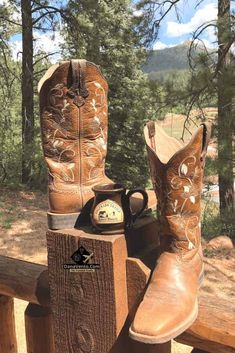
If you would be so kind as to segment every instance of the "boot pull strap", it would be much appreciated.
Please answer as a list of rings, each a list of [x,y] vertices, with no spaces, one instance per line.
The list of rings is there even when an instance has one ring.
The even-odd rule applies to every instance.
[[[79,59],[81,60],[78,60],[79,66],[80,64],[80,69],[79,73],[80,75],[79,79],[80,83],[80,95],[84,98],[86,98],[89,94],[89,93],[86,87],[85,82],[85,77],[86,71],[87,61],[83,59]]]
[[[155,125],[154,121],[149,121],[146,125],[148,129],[149,137],[151,145],[151,147],[156,153],[156,147],[155,140],[154,135],[155,137]]]
[[[72,91],[76,91],[79,90],[80,86],[79,77],[79,71],[80,67],[79,64],[79,60],[71,60],[72,74],[72,83],[73,81],[71,89]]]
[[[67,93],[69,97],[74,99],[74,102],[78,107],[84,104],[84,98],[86,98],[89,94],[85,84],[86,64],[86,60],[71,60],[72,76],[72,85]]]
[[[202,143],[201,160],[204,162],[207,151],[207,148],[210,140],[211,134],[211,126],[212,125],[203,123],[204,124],[200,124],[203,126],[203,138]]]

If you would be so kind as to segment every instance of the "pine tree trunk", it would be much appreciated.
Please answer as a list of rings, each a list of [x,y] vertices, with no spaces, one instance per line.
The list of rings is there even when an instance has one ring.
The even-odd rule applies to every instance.
[[[231,62],[231,52],[226,50],[231,40],[230,4],[230,0],[218,0],[218,58],[219,62],[218,87],[218,167],[219,185],[220,207],[220,215],[226,223],[225,214],[233,209],[234,198],[233,175],[233,165],[232,161],[233,147],[233,130],[232,123],[233,119],[232,114],[232,84],[231,75],[232,71]]]
[[[22,26],[22,39],[23,43],[22,66],[22,84],[21,88],[22,96],[22,183],[25,184],[29,183],[31,175],[32,162],[32,158],[34,135],[34,110],[33,77],[33,28],[32,23],[31,0],[21,0]]]

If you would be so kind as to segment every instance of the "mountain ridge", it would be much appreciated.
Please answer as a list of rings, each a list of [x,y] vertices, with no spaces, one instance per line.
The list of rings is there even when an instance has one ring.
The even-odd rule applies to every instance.
[[[170,47],[162,49],[158,49],[152,50],[149,54],[145,64],[142,66],[142,70],[146,73],[150,74],[153,72],[157,72],[165,70],[189,70],[188,53],[191,41],[186,41],[186,42]],[[199,45],[194,49],[192,49],[192,55],[195,56],[200,53],[206,51],[203,45]]]

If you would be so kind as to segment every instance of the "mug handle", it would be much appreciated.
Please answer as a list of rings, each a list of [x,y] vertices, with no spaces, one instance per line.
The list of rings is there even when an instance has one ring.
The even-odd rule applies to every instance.
[[[129,209],[130,219],[128,220],[127,227],[130,227],[143,212],[145,209],[148,203],[148,195],[146,191],[140,188],[134,188],[136,189],[129,190],[126,195],[128,207]],[[135,193],[140,193],[143,197],[143,204],[140,210],[133,214],[131,211],[130,204],[130,197]]]

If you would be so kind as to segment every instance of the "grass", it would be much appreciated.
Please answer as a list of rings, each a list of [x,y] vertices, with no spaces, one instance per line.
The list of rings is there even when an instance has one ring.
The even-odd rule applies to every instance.
[[[164,126],[164,124],[162,127],[167,134],[179,140],[181,140],[183,132],[184,126],[184,120],[186,119],[174,119],[174,116],[172,119],[172,124]],[[196,126],[193,124],[187,124],[189,123],[186,124],[187,130],[188,128],[191,133],[191,134],[186,130],[185,129],[184,136],[184,141],[187,142],[191,137],[194,131],[196,130]]]
[[[206,200],[202,200],[202,233],[204,238],[208,240],[216,236],[221,235],[226,235],[230,237],[234,242],[235,240],[234,217],[233,212],[228,212],[224,215],[220,217],[219,208],[219,204],[215,202]]]
[[[208,258],[215,258],[229,259],[235,255],[235,254],[234,250],[220,249],[216,249],[205,248],[203,251],[203,255]]]
[[[3,229],[11,229],[12,226],[15,221],[20,218],[21,215],[20,210],[17,206],[14,206],[10,204],[10,202],[5,200],[4,197],[1,197],[0,204],[0,227]]]
[[[11,228],[13,223],[19,218],[19,214],[15,214],[15,208],[11,206],[12,207],[6,208],[4,209],[6,210],[1,210],[0,213],[0,224],[3,229],[9,229]]]

